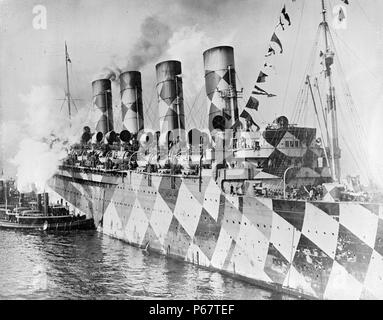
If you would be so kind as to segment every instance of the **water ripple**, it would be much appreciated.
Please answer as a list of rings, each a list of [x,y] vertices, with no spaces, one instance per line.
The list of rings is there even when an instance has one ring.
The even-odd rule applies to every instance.
[[[236,299],[286,299],[287,297],[270,292],[220,274],[185,263],[168,259],[156,254],[145,254],[141,250],[93,231],[86,231],[54,234],[48,233],[30,233],[0,230],[0,299],[194,299],[211,299],[215,300]]]

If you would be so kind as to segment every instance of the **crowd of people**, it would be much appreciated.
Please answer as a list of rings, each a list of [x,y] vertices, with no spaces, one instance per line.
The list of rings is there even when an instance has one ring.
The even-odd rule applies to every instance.
[[[138,166],[136,157],[127,157],[125,161],[106,156],[108,150],[100,151],[88,150],[86,157],[79,156],[73,153],[64,160],[64,165],[76,167],[80,170],[85,171],[98,171],[113,175],[119,175],[119,171],[128,170],[135,170]],[[281,184],[275,186],[271,185],[263,186],[261,183],[252,185],[253,190],[250,193],[259,196],[270,198],[274,198],[294,200],[302,200],[315,201],[322,200],[324,195],[324,189],[321,184],[315,185],[308,184],[299,186],[295,185],[287,185],[284,191]],[[353,201],[370,202],[374,199],[367,193],[357,193],[342,189],[338,194],[338,201]],[[229,183],[225,188],[225,192],[232,195],[240,196],[248,193],[249,188],[241,183]],[[179,165],[172,166],[171,174],[198,174],[198,170],[187,171],[183,170]],[[149,165],[151,168],[145,168],[144,172],[159,172],[163,169],[170,169],[170,166],[166,165],[162,166],[158,165]],[[104,158],[102,162],[100,158]]]
[[[255,193],[258,195],[270,198],[284,198],[294,200],[310,200],[312,201],[317,200],[321,200],[323,197],[323,187],[320,185],[315,186],[311,185],[305,185],[299,186],[292,185],[294,186],[286,186],[285,192],[283,191],[283,187],[277,187],[273,188],[269,187],[255,187]]]
[[[291,199],[295,199],[310,200],[314,201],[317,200],[321,200],[323,197],[323,189],[322,185],[309,185],[303,186],[303,185],[298,188],[297,186],[287,186],[286,189],[286,198]]]

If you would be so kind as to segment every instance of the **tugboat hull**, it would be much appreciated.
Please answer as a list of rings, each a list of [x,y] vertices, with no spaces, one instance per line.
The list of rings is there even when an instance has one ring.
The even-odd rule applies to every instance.
[[[0,221],[0,229],[7,229],[30,230],[54,231],[86,230],[94,229],[94,219],[85,219],[83,220],[78,220],[66,222],[56,222],[46,223],[26,224],[22,224],[13,222],[5,221]]]

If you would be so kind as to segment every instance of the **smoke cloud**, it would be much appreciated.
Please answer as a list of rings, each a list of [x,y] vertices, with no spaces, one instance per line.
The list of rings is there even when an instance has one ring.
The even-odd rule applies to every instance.
[[[66,156],[65,145],[62,141],[53,139],[51,140],[41,141],[31,138],[27,138],[22,140],[19,146],[19,150],[12,161],[17,167],[16,180],[17,178],[17,187],[20,192],[29,192],[33,190],[39,192],[43,192],[46,187],[46,183],[50,177],[52,177],[56,171],[61,161]]]
[[[100,73],[95,76],[93,80],[102,79],[108,79],[112,81],[118,81],[119,76],[121,72],[121,70],[118,66],[114,65],[110,66],[108,66],[103,68],[100,72]]]
[[[120,73],[129,70],[140,70],[163,59],[173,59],[180,60],[183,65],[183,76],[185,99],[190,101],[185,103],[186,111],[191,121],[187,127],[195,127],[203,122],[204,115],[202,111],[197,119],[194,115],[198,112],[190,112],[192,107],[194,98],[204,86],[202,59],[202,51],[215,44],[201,30],[203,25],[214,26],[223,10],[228,10],[228,0],[196,1],[190,1],[182,0],[171,5],[166,14],[162,12],[146,17],[141,24],[139,35],[126,54],[120,53],[110,56],[110,61],[93,79],[106,78],[112,80],[112,92],[119,92],[118,83]],[[88,116],[88,108],[80,108],[79,112],[72,117],[72,127],[70,127],[65,108],[60,112],[58,98],[63,97],[62,89],[49,86],[36,86],[31,89],[30,93],[21,97],[25,112],[24,121],[12,123],[3,123],[2,131],[3,143],[8,154],[16,154],[9,162],[16,166],[16,176],[19,189],[23,191],[29,191],[33,189],[43,191],[47,180],[51,177],[66,154],[69,145],[78,142],[81,135],[83,126],[92,123]],[[119,105],[118,94],[113,94],[113,105]],[[143,77],[144,82],[154,82],[154,71],[153,78]],[[203,101],[204,93],[199,96]],[[59,83],[56,79],[50,83]],[[172,21],[168,21],[170,13]],[[145,121],[147,126],[149,116]],[[153,119],[156,125],[158,119]]]
[[[211,0],[207,1],[203,0],[196,0],[192,1],[188,0],[178,0],[178,4],[182,9],[187,10],[189,16],[191,11],[193,12],[204,13],[209,16],[214,16],[218,14],[218,12],[222,10],[229,3],[231,3],[230,0]],[[236,1],[239,2],[241,1]]]
[[[98,74],[93,77],[95,79],[109,79],[113,81],[117,81],[122,71],[139,70],[149,63],[157,60],[169,47],[169,41],[173,33],[170,27],[165,23],[160,20],[158,16],[148,16],[143,22],[141,26],[140,35],[127,56],[122,58],[117,55],[113,56],[110,64],[102,69]]]
[[[129,57],[126,68],[130,69],[139,70],[148,63],[154,61],[160,57],[167,50],[169,46],[169,39],[171,38],[172,34],[171,28],[165,23],[160,21],[158,17],[154,16],[151,16],[146,18],[141,27],[141,34],[138,40],[130,52]]]
[[[10,161],[16,168],[16,178],[18,190],[22,192],[28,192],[32,191],[43,192],[46,187],[46,183],[50,177],[52,177],[61,162],[67,154],[68,148],[73,143],[79,142],[83,125],[86,121],[88,113],[85,107],[74,116],[76,120],[70,123],[65,111],[59,112],[57,105],[57,97],[62,96],[62,90],[48,86],[34,86],[29,94],[21,96],[21,100],[25,106],[26,115],[25,120],[21,123],[3,127],[3,134],[10,138],[7,143],[17,145],[16,155]],[[17,136],[17,140],[13,139],[11,137]]]
[[[184,27],[174,33],[169,42],[169,47],[166,56],[170,59],[180,60],[182,64],[182,78],[185,83],[184,90],[189,91],[189,93],[196,94],[204,87],[204,73],[202,59],[202,53],[213,41],[202,31],[198,30],[196,26]]]
[[[201,129],[207,127],[207,116],[205,91],[203,63],[202,54],[205,49],[214,44],[213,40],[195,26],[186,26],[175,32],[169,41],[169,47],[166,53],[166,59],[180,60],[182,64],[182,76],[184,97],[185,105],[184,103],[185,113],[186,129],[197,128]]]

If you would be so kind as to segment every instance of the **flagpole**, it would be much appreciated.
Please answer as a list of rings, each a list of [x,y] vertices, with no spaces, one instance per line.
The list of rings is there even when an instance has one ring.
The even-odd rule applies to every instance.
[[[66,95],[68,107],[68,110],[69,120],[71,120],[71,109],[70,98],[71,100],[69,85],[68,65],[68,58],[69,60],[68,54],[66,40],[65,43],[65,54],[66,72]],[[71,122],[70,125],[71,127]]]

